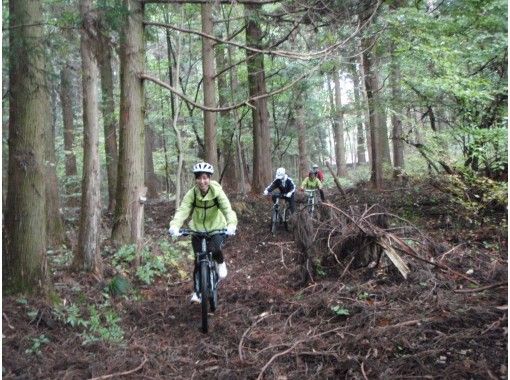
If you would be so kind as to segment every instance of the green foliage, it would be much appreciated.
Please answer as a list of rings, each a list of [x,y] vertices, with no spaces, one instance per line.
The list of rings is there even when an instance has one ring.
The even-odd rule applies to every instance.
[[[466,170],[460,175],[443,176],[442,180],[441,189],[450,195],[453,203],[456,216],[471,224],[479,224],[484,222],[484,217],[489,214],[496,212],[504,212],[507,207],[508,183],[495,181],[485,177],[480,177],[470,170]]]
[[[122,329],[119,325],[121,318],[117,315],[116,311],[111,308],[108,301],[99,306],[93,305],[88,306],[85,313],[77,304],[71,303],[67,305],[60,305],[54,308],[53,313],[57,319],[62,321],[73,328],[79,328],[81,331],[80,336],[82,337],[84,345],[96,341],[103,341],[113,343],[119,343],[123,341],[124,333]]]
[[[332,306],[331,309],[337,317],[338,316],[349,316],[350,314],[349,310],[348,309],[344,307],[339,305],[334,305],[336,306]]]
[[[366,292],[360,292],[359,294],[358,292],[357,298],[360,300],[366,300],[370,298],[370,295]]]
[[[153,283],[156,278],[166,275],[168,267],[176,267],[182,277],[186,277],[185,272],[181,270],[179,260],[191,252],[189,241],[178,242],[171,244],[166,240],[162,240],[154,250],[155,252],[159,249],[159,253],[153,252],[148,247],[144,247],[140,253],[140,264],[136,270],[135,276],[141,281],[148,285]],[[112,263],[119,273],[129,274],[133,262],[136,256],[136,247],[133,245],[126,245],[121,247],[113,256]],[[123,279],[122,281],[119,276],[113,279],[108,288],[109,293],[113,294],[117,291],[128,291],[124,287]]]
[[[82,335],[83,339],[83,345],[97,341],[103,341],[113,343],[119,343],[123,341],[124,337],[124,333],[121,327],[119,326],[120,318],[112,309],[103,310],[101,314],[94,305],[93,305],[88,308],[89,315],[89,319],[86,323],[87,329]]]
[[[49,343],[50,341],[46,335],[42,334],[37,337],[33,338],[31,338],[32,346],[25,350],[25,353],[29,354],[40,355],[41,355],[41,348],[45,345]]]
[[[122,245],[119,249],[114,255],[112,259],[112,263],[117,270],[122,270],[122,267],[126,265],[131,263],[136,257],[136,245],[131,244],[129,245]]]
[[[121,275],[117,275],[112,278],[107,286],[107,289],[108,293],[114,296],[124,295],[128,294],[132,287],[131,284],[127,278]]]
[[[320,262],[321,261],[315,260],[314,261],[314,266],[316,274],[320,277],[324,278],[326,275],[326,273],[323,267]]]
[[[156,256],[148,254],[142,257],[143,261],[143,265],[138,267],[136,273],[137,277],[146,284],[151,284],[154,280],[154,278],[160,276],[166,272],[164,257],[160,256]]]

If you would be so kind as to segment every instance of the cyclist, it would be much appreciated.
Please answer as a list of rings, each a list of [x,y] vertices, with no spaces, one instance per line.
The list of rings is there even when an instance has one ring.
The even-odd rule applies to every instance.
[[[235,235],[237,223],[237,218],[236,213],[232,210],[231,205],[224,191],[219,183],[210,179],[214,171],[213,166],[208,163],[202,162],[194,165],[193,170],[195,178],[195,184],[185,195],[170,224],[169,233],[175,237],[179,236],[179,231],[185,220],[191,215],[191,220],[188,225],[191,229],[204,232],[226,228],[226,235]],[[223,254],[221,250],[224,240],[224,234],[217,234],[210,237],[207,242],[207,249],[211,251],[213,258],[217,264],[218,275],[220,279],[224,279],[227,275],[227,270]],[[194,291],[192,295],[191,302],[200,302],[197,291],[195,278],[199,270],[198,265],[195,265],[194,272]],[[194,252],[199,252],[201,249],[201,243],[200,238],[192,236],[192,244]]]
[[[319,181],[323,182],[324,180],[324,173],[320,170],[318,165],[317,164],[313,164],[311,172],[312,170],[316,175],[316,176],[319,180]]]
[[[320,196],[323,203],[325,200],[324,193],[322,189],[322,182],[317,178],[316,174],[312,171],[308,172],[308,177],[304,179],[300,187],[300,190],[303,191],[304,189],[309,190],[313,190],[318,189],[320,193]]]
[[[293,180],[286,174],[285,169],[282,167],[277,169],[274,181],[264,190],[264,195],[269,195],[274,189],[279,189],[280,193],[285,200],[289,205],[292,214],[295,210],[295,191],[296,189]],[[275,195],[271,196],[274,203],[276,200],[276,196]]]

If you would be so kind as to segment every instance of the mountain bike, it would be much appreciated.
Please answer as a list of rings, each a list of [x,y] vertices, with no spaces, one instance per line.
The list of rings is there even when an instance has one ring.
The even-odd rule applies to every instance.
[[[304,192],[305,192],[306,200],[306,206],[307,210],[312,217],[314,215],[313,214],[316,208],[317,202],[317,198],[316,193],[317,195],[317,190],[315,189],[305,189]]]
[[[195,261],[199,269],[195,277],[195,290],[201,301],[201,307],[202,329],[204,333],[208,333],[208,316],[209,306],[212,313],[216,310],[218,303],[218,275],[215,263],[212,257],[212,252],[208,251],[207,246],[207,240],[217,234],[225,234],[226,229],[214,230],[206,232],[182,228],[179,232],[183,236],[192,235],[201,238],[201,247],[200,252],[195,253]]]
[[[287,203],[285,200],[283,207],[280,207],[280,201],[283,195],[279,193],[272,194],[275,198],[272,210],[271,223],[271,233],[275,236],[278,225],[284,225],[285,229],[288,230],[287,222],[290,214],[287,207]]]

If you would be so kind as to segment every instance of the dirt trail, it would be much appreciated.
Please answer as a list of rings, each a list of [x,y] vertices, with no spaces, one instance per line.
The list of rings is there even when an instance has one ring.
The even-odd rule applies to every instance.
[[[323,276],[304,286],[297,287],[299,267],[292,233],[280,231],[275,238],[269,234],[268,221],[270,203],[258,199],[246,202],[246,207],[239,214],[238,234],[227,242],[225,253],[229,274],[219,289],[220,307],[212,316],[209,334],[200,333],[200,306],[190,304],[191,281],[170,283],[160,281],[142,289],[143,300],[115,300],[115,306],[121,316],[125,339],[121,346],[98,342],[84,346],[75,329],[57,322],[52,327],[48,307],[43,302],[35,303],[43,313],[36,319],[27,315],[27,305],[8,297],[3,302],[3,363],[4,379],[82,379],[117,374],[114,378],[137,379],[184,379],[197,378],[242,379],[347,378],[351,379],[420,377],[425,378],[506,378],[507,348],[507,288],[502,286],[482,291],[459,293],[454,291],[461,280],[431,268],[416,266],[410,279],[405,281],[391,273],[378,273],[364,269],[349,271],[342,276],[328,274],[327,266]],[[469,248],[467,242],[456,264],[458,269],[474,268],[486,284],[506,281],[507,274],[496,269],[506,261],[506,248],[501,252]],[[169,217],[173,211],[168,203],[148,205],[147,214],[151,221],[146,233],[155,240],[164,236]],[[50,340],[39,356],[25,353],[30,338],[44,333]],[[85,277],[74,280],[78,286],[94,288],[95,280]]]

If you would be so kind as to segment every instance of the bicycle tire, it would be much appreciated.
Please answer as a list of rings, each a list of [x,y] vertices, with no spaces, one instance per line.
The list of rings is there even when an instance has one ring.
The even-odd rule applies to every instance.
[[[202,261],[200,264],[200,280],[201,306],[202,328],[203,333],[208,333],[208,314],[209,292],[209,286],[208,275],[209,269],[206,261]]]
[[[213,313],[216,310],[218,301],[217,289],[218,277],[217,271],[213,268],[209,271],[210,287],[210,296],[209,300],[210,304],[210,309]]]
[[[286,231],[289,231],[288,224],[288,209],[286,208],[284,208],[281,215],[283,224]]]
[[[278,212],[277,210],[273,210],[272,215],[271,232],[274,236],[276,233],[276,232],[278,221]]]

